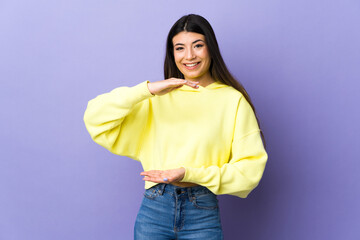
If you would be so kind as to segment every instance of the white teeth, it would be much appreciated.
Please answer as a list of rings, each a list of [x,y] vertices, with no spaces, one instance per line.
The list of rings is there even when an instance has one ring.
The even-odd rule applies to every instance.
[[[192,64],[184,64],[187,65],[185,66],[192,67],[198,64],[199,63],[194,63]]]

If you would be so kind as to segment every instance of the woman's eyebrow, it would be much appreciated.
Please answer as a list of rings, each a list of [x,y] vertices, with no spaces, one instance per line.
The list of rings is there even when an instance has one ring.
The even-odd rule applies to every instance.
[[[199,40],[195,40],[195,41],[191,43],[193,44],[197,43],[199,41],[204,41],[201,39],[197,39]],[[182,43],[178,43],[173,46],[181,45],[185,45]]]

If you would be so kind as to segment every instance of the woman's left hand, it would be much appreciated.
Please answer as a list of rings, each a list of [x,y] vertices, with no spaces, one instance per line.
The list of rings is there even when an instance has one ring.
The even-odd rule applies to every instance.
[[[167,183],[178,182],[182,180],[185,174],[185,168],[181,167],[181,168],[166,170],[152,170],[141,172],[140,175],[144,176],[143,180],[149,181],[157,183]]]

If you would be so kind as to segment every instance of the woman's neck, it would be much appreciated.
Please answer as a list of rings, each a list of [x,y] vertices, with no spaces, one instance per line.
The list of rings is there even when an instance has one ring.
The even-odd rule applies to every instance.
[[[185,76],[185,80],[198,81],[200,86],[205,87],[210,84],[216,81],[211,77],[210,72],[207,73],[197,78],[186,78]]]

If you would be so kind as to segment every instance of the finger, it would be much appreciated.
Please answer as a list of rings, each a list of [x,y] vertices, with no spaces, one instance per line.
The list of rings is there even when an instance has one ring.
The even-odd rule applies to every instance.
[[[171,171],[167,170],[162,171],[160,170],[158,171],[153,171],[150,173],[142,174],[144,177],[145,178],[154,180],[159,181],[164,181],[164,182],[168,181],[173,178],[171,175]],[[168,180],[163,180],[166,179]]]
[[[139,174],[142,175],[155,174],[157,172],[159,172],[159,170],[147,170],[149,171],[144,171]]]
[[[175,87],[173,88],[178,88],[184,86],[182,85],[187,85],[194,88],[198,88],[199,86],[198,87],[199,82],[197,81],[185,80],[183,79],[179,80],[181,79],[177,79],[175,80],[170,82],[171,86]]]
[[[152,170],[141,172],[140,175],[144,176],[143,180],[157,182],[166,183],[170,183],[179,179],[178,172],[173,169],[169,169],[171,170]]]
[[[182,79],[173,79],[175,80],[168,81],[169,86],[174,87],[176,87],[180,85],[181,86],[187,83],[189,81]]]
[[[159,183],[162,182],[158,180],[153,178],[145,177],[142,179],[145,181],[147,181]]]
[[[199,81],[195,81],[187,80],[187,82],[185,84],[189,86],[194,88],[198,88],[199,86],[198,87]]]
[[[187,83],[196,84],[201,83],[198,81],[187,80],[186,79]]]
[[[188,82],[193,83],[199,83],[199,81],[188,80],[179,78],[170,78],[173,80],[182,82],[186,83],[190,83]]]
[[[145,176],[147,176],[153,178],[160,178],[162,174],[162,171],[158,170],[151,170],[149,171],[148,171],[140,173],[140,175]]]
[[[148,181],[159,183],[166,183],[169,181],[164,181],[164,179],[158,178],[154,178],[146,176],[146,177],[143,178],[143,180]]]
[[[197,84],[189,83],[185,84],[187,85],[194,88],[199,88],[199,85]]]

